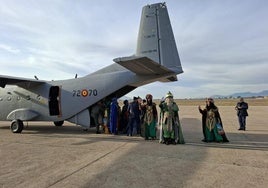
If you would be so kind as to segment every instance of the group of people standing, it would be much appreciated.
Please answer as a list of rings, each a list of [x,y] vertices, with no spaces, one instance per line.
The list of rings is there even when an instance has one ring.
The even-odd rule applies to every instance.
[[[159,106],[160,110],[160,114],[158,117],[157,106],[153,101],[153,96],[148,93],[143,101],[140,97],[134,97],[131,103],[124,99],[122,111],[117,101],[117,98],[113,98],[111,102],[105,107],[105,103],[99,102],[91,108],[91,115],[94,120],[96,127],[96,132],[97,134],[101,133],[100,126],[102,123],[107,128],[106,133],[117,134],[125,134],[128,136],[142,136],[146,140],[155,140],[159,135],[159,142],[167,145],[172,144],[183,144],[185,143],[179,116],[179,109],[173,98],[172,92],[168,92],[165,97],[161,100]],[[204,139],[201,141],[208,142],[229,142],[225,133],[219,111],[212,98],[207,98],[205,107],[203,110],[199,105],[198,109],[202,116],[202,128]],[[241,98],[236,107],[240,128],[237,130],[246,130],[246,121],[248,104]]]
[[[128,117],[127,129],[127,135],[130,136],[135,135],[139,135],[143,136],[147,140],[151,139],[153,140],[157,138],[157,130],[159,129],[160,135],[159,138],[159,142],[167,145],[172,144],[184,144],[184,140],[178,114],[179,109],[176,103],[174,102],[172,93],[168,92],[166,96],[159,105],[160,109],[160,127],[158,128],[157,124],[158,120],[158,114],[156,105],[153,101],[153,96],[147,93],[145,101],[138,97],[133,97],[133,102],[129,104],[126,112]]]
[[[179,109],[176,103],[174,102],[172,93],[168,92],[164,99],[163,99],[159,105],[160,109],[160,116],[159,127],[158,124],[158,116],[157,107],[153,100],[153,96],[148,93],[143,101],[140,97],[133,97],[133,101],[129,104],[128,100],[124,100],[122,110],[121,109],[117,101],[117,98],[113,98],[109,105],[105,105],[105,103],[101,101],[91,107],[91,116],[94,120],[94,124],[96,125],[96,133],[100,135],[101,131],[100,125],[104,125],[104,129],[108,127],[108,131],[104,131],[107,133],[116,134],[125,134],[128,136],[142,136],[146,140],[153,140],[157,139],[157,133],[159,130],[159,142],[167,145],[172,144],[183,144],[184,140],[181,126],[178,113]]]

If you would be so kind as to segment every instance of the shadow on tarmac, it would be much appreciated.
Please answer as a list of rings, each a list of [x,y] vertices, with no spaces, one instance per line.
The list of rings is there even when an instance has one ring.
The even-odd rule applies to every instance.
[[[206,163],[206,170],[213,168],[216,175],[225,173],[219,168],[214,168],[214,163],[208,165],[207,158],[213,158],[226,153],[226,149],[253,150],[268,151],[267,134],[254,134],[249,131],[233,133],[226,133],[230,143],[205,143],[201,142],[202,137],[201,124],[200,119],[194,118],[182,118],[181,121],[184,137],[186,144],[182,145],[172,145],[168,146],[158,143],[158,140],[150,141],[145,141],[140,137],[128,137],[124,135],[108,135],[102,134],[96,135],[94,128],[84,131],[79,126],[71,125],[67,125],[60,127],[52,125],[33,123],[29,124],[20,135],[30,136],[35,136],[28,138],[36,140],[31,146],[27,140],[13,143],[16,148],[25,142],[30,148],[36,146],[43,145],[44,139],[39,142],[38,138],[51,138],[45,149],[54,151],[53,155],[41,156],[48,161],[45,172],[40,170],[40,177],[35,179],[27,179],[28,176],[34,176],[35,171],[27,171],[19,177],[23,182],[21,186],[32,185],[32,182],[44,182],[43,187],[112,187],[184,187],[185,184],[189,187],[196,187],[192,179],[196,176],[202,179],[210,174],[202,171]],[[58,170],[64,168],[61,163],[52,167],[52,160],[64,158],[64,165],[73,165],[73,168],[65,168],[65,171]],[[243,162],[239,163],[234,159],[227,158],[220,162],[233,166],[236,164],[243,165]],[[69,155],[75,155],[80,157],[74,161],[63,154],[62,150],[68,149]],[[9,128],[8,121],[7,126],[3,124],[0,128],[7,133]],[[76,162],[79,158],[88,159],[77,166]],[[25,156],[17,155],[16,160],[21,161]],[[41,162],[33,160],[30,162],[36,166]],[[200,182],[200,186],[205,186],[206,179]],[[215,148],[218,151],[211,153],[210,150]],[[56,145],[59,149],[59,151],[53,149]],[[19,170],[24,167],[15,166]],[[234,181],[233,177],[229,177],[230,181]],[[12,183],[13,179],[5,179]],[[117,146],[108,148],[112,144]],[[29,158],[37,156],[27,155]],[[101,147],[101,150],[96,149],[95,147]],[[0,180],[5,177],[0,175]],[[221,178],[216,180],[221,183]],[[13,175],[16,178],[16,171]],[[205,174],[200,175],[200,171]],[[79,138],[74,141],[73,138]],[[228,175],[228,171],[224,172]],[[12,178],[12,174],[8,176]],[[57,171],[57,176],[54,175]],[[260,164],[256,163],[256,166]]]

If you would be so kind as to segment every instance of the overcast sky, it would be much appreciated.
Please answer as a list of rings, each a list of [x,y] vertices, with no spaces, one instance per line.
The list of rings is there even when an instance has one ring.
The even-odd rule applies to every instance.
[[[81,77],[113,63],[113,59],[117,57],[129,56],[135,53],[137,36],[142,6],[155,3],[158,1],[136,0],[100,0],[96,1],[84,0],[0,0],[0,75],[7,75],[21,77],[34,78],[34,74],[41,80],[59,80],[72,78],[77,74]],[[174,98],[182,98],[205,97],[217,94],[226,95],[238,92],[257,92],[268,89],[268,5],[268,1],[264,0],[168,0],[166,1],[184,73],[178,76],[179,82],[165,83],[156,82],[139,88],[127,95],[128,97],[139,96],[143,97],[148,93],[153,94],[154,98],[160,98],[170,91],[174,94]]]

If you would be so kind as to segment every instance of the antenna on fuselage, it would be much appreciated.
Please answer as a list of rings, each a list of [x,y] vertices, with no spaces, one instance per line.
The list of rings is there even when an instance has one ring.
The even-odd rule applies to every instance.
[[[37,76],[35,74],[34,77],[36,80],[39,80]]]

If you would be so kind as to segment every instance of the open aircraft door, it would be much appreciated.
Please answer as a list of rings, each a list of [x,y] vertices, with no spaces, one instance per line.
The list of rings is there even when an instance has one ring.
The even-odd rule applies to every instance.
[[[49,102],[48,100],[49,106],[49,114],[52,116],[58,115],[59,117],[61,114],[61,88],[58,86],[51,86],[49,93]]]

